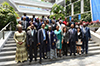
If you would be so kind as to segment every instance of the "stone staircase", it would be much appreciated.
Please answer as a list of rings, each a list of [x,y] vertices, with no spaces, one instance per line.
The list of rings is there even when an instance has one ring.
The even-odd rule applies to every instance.
[[[16,45],[15,41],[14,42],[13,35],[14,35],[14,33],[11,34],[11,36],[8,39],[4,45],[3,48],[2,47],[0,52],[0,66],[14,66],[14,65],[19,65],[22,66],[22,65],[29,65],[29,61],[25,62],[25,63],[18,63],[18,64],[15,61],[14,59],[15,59]],[[68,56],[66,57],[66,56],[64,56],[60,58],[58,57],[58,59],[55,60],[52,60],[53,61],[63,60],[63,59],[72,59],[72,58],[77,58],[77,57],[87,57],[87,56],[96,55],[96,54],[100,54],[100,46],[95,42],[94,41],[89,41],[89,54],[88,55],[85,55],[85,54],[84,55],[77,55],[77,56]],[[48,61],[51,61],[49,59],[43,60],[43,62],[48,62]],[[32,64],[35,64],[38,63],[39,60],[37,62],[33,61]],[[39,59],[39,58],[38,58]]]

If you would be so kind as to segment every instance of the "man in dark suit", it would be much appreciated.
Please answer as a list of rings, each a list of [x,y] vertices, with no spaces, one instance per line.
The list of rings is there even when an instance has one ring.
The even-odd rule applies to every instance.
[[[23,30],[25,30],[27,33],[28,22],[26,21],[26,17],[23,17],[23,20],[20,22],[22,22]]]
[[[57,21],[54,15],[53,19],[55,22],[56,24]]]
[[[52,22],[50,18],[49,17],[48,15],[47,17],[49,21],[49,24],[53,23]]]
[[[41,65],[42,57],[45,59],[46,59],[44,53],[46,50],[47,37],[47,33],[45,29],[43,28],[45,28],[45,24],[42,24],[42,28],[38,30],[38,41],[40,52],[40,61],[39,62]]]
[[[42,18],[43,22],[47,19],[45,18],[43,14]]]
[[[29,18],[26,14],[25,12],[21,18],[22,21],[24,16],[26,19],[25,21],[29,22],[28,23],[28,27],[30,24],[29,23],[30,19]]]
[[[70,50],[70,56],[71,56],[73,52],[75,57],[76,55],[75,53],[76,49],[76,44],[78,40],[77,31],[74,27],[74,24],[71,24],[71,27],[68,32],[70,37],[69,38]]]
[[[72,23],[73,25],[74,23],[74,29],[75,27],[75,23],[73,18],[72,17],[70,24],[70,28]]]
[[[82,53],[84,53],[84,47],[86,51],[85,51],[87,55],[88,53],[88,39],[89,41],[91,37],[90,30],[88,27],[87,28],[85,23],[83,23],[83,27],[81,29],[83,35],[81,36],[83,37],[82,40],[83,41],[82,48]]]
[[[27,45],[29,49],[29,54],[30,62],[32,62],[33,58],[33,50],[34,48],[34,53],[35,61],[37,61],[37,32],[34,28],[34,25],[32,23],[31,28],[27,33]]]
[[[35,15],[33,15],[33,16],[33,21],[37,22],[36,21]]]
[[[29,18],[26,14],[25,12],[21,18],[22,21],[24,16],[25,18],[26,16],[26,21],[30,22],[29,21]]]
[[[56,28],[57,25],[53,19],[51,25],[53,31],[57,29]]]

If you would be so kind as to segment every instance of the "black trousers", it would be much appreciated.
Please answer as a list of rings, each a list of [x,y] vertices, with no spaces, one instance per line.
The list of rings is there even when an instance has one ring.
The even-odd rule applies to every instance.
[[[30,44],[29,51],[29,57],[31,62],[33,59],[33,53],[34,55],[35,60],[37,60],[37,45],[35,44],[34,43],[33,41],[31,46]]]
[[[76,51],[76,42],[70,41],[70,54],[71,56],[73,52],[75,55]]]
[[[66,42],[64,41],[62,45],[63,46],[62,51],[63,49],[63,55],[67,55],[68,50],[68,46]]]
[[[88,41],[84,40],[83,39],[82,50],[83,54],[85,50],[86,55],[88,52]]]
[[[40,52],[39,50],[40,58],[40,63],[42,61],[42,57],[45,58],[45,54],[44,54],[46,50],[46,41],[43,41],[43,43],[39,45],[39,48]]]

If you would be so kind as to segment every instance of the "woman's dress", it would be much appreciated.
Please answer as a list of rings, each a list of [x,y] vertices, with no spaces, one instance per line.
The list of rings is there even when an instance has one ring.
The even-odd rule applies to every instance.
[[[62,35],[61,30],[57,31],[56,29],[54,32],[56,35],[58,42],[57,40],[56,45],[57,49],[62,49],[62,42],[61,44],[62,39]]]
[[[15,32],[14,37],[14,39],[16,43],[16,52],[15,61],[17,62],[21,61],[19,62],[22,62],[28,59],[28,54],[26,48],[26,32],[24,31],[23,30],[20,34],[17,30],[17,32]],[[17,43],[19,42],[23,42],[23,44],[21,45]]]

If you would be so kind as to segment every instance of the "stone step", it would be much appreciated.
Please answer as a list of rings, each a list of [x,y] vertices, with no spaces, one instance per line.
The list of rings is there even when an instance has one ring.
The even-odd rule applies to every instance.
[[[12,38],[8,38],[8,42],[9,41],[15,40]]]
[[[16,47],[16,44],[5,44],[4,47]]]
[[[95,54],[93,55],[97,54],[100,54],[100,50],[97,50],[93,51],[89,51],[89,54]]]
[[[100,50],[100,46],[95,46],[97,47],[89,47],[89,51]]]
[[[16,43],[5,43],[8,45],[9,44],[16,45]]]
[[[16,51],[3,51],[5,52],[0,52],[0,56],[4,56],[11,55],[15,55]]]
[[[89,44],[89,47],[93,47],[100,46],[98,44]]]
[[[89,44],[97,43],[95,41],[88,41]]]
[[[11,43],[15,43],[14,39],[13,41],[7,41],[6,44]]]
[[[13,35],[12,35],[8,38],[13,38],[15,36]]]
[[[13,61],[3,61],[5,62],[0,62],[0,66],[10,66],[15,64],[15,66],[16,66],[17,62]]]
[[[0,62],[4,61],[8,61],[15,60],[15,55],[11,55],[9,56],[0,56]]]
[[[78,58],[78,57],[87,57],[92,55],[100,54],[100,50],[97,51],[89,51],[89,54],[86,55],[86,54],[83,54],[83,55],[77,55],[77,56],[68,56],[66,57],[66,56],[64,56],[60,58],[59,56],[58,58],[51,61],[59,61],[59,60],[72,59],[73,58],[74,59],[74,58]],[[15,60],[4,61],[0,62],[0,66],[8,66],[9,65],[9,66],[14,66],[14,65],[17,65],[18,66],[19,65],[19,66],[29,65],[29,60],[23,63],[19,63],[18,64],[15,62]],[[39,62],[39,58],[38,57],[36,62],[33,60],[31,64],[37,64]],[[44,59],[42,60],[42,64],[43,62],[50,62],[50,60],[49,59]],[[10,56],[11,57],[14,58],[14,56]],[[2,64],[5,63],[5,64]],[[9,57],[9,56],[8,56]]]
[[[16,50],[16,47],[5,47],[0,50],[2,51],[9,51]]]

